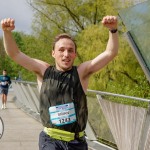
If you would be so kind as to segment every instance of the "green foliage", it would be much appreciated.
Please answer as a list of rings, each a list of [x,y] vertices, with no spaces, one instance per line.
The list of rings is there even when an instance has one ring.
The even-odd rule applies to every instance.
[[[34,22],[34,28],[37,33],[40,33],[39,30],[43,30],[45,29],[49,32],[57,31],[62,32],[66,32],[71,34],[75,34],[83,30],[89,25],[93,24],[97,24],[102,20],[103,16],[110,14],[112,15],[116,15],[118,13],[115,11],[115,7],[112,7],[117,0],[109,1],[111,0],[104,0],[106,1],[98,0],[92,0],[94,1],[88,0],[67,0],[42,0],[44,1],[37,0],[33,0],[33,1],[29,3],[36,13],[36,16]]]
[[[150,89],[149,83],[146,78],[141,68],[132,51],[123,35],[124,34],[120,34],[120,46],[118,56],[103,69],[100,71],[96,73],[90,78],[89,85],[89,89],[93,89],[102,91],[106,91],[114,93],[122,94],[139,97],[148,98],[150,97],[149,93]],[[80,59],[81,62],[83,62],[91,59],[95,57],[103,51],[104,51],[107,43],[108,37],[108,31],[101,26],[99,25],[92,25],[83,31],[76,37],[78,46],[78,55]]]
[[[1,37],[0,40],[0,71],[1,73],[4,67],[3,65],[5,64],[3,63],[4,61],[5,51],[4,53],[3,41]]]
[[[108,31],[101,26],[99,25],[92,25],[88,27],[80,33],[78,35],[76,38],[77,43],[78,47],[78,54],[79,56],[82,60],[82,62],[89,60],[93,58],[99,54],[103,51],[105,50],[106,42],[108,40],[108,36],[107,35]]]

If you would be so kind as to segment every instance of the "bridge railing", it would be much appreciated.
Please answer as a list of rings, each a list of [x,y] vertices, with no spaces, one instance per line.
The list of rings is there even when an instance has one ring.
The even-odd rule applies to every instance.
[[[87,94],[89,114],[87,126],[85,131],[87,136],[88,144],[93,148],[98,150],[100,146],[97,145],[97,142],[104,143],[103,149],[108,150],[112,149],[127,150],[148,150],[150,146],[150,110],[149,108],[150,100],[134,97],[116,94],[92,90],[88,90]],[[32,82],[20,81],[13,81],[12,86],[16,96],[16,100],[15,101],[18,107],[19,107],[33,117],[40,121],[39,110],[39,92],[37,84]]]

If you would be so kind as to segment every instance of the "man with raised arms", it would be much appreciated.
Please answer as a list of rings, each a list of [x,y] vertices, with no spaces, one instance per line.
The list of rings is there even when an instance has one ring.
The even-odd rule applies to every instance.
[[[91,60],[89,60],[77,66],[73,66],[74,61],[77,55],[77,46],[75,42],[72,37],[67,34],[60,34],[55,38],[53,47],[52,52],[52,56],[55,60],[55,65],[53,66],[47,63],[40,60],[31,58],[19,50],[14,39],[13,40],[12,32],[15,28],[15,23],[14,19],[9,18],[1,20],[1,25],[3,32],[3,37],[5,50],[9,57],[14,61],[23,67],[35,73],[37,77],[37,81],[40,89],[40,114],[42,123],[44,128],[39,137],[39,150],[87,150],[88,148],[87,143],[84,136],[84,131],[86,126],[88,115],[86,95],[86,91],[88,86],[89,77],[94,73],[98,71],[108,64],[118,53],[118,34],[117,30],[118,22],[116,16],[106,16],[102,19],[102,23],[107,29],[108,27],[109,37],[108,42],[105,50],[100,54]]]

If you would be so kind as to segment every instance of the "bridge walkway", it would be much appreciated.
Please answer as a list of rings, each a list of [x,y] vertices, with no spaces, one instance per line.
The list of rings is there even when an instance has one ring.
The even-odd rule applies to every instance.
[[[0,115],[3,120],[4,124],[4,133],[2,139],[0,139],[0,149],[3,150],[38,150],[38,140],[39,134],[43,128],[40,122],[39,122],[18,108],[16,106],[13,100],[14,99],[14,95],[13,92],[9,92],[7,105],[7,109],[3,110],[0,109]],[[0,107],[1,105],[1,100],[0,102]]]

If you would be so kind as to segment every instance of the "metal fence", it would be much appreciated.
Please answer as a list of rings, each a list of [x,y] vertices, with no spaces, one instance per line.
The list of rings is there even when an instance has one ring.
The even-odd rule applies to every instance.
[[[150,150],[150,110],[149,108],[150,100],[134,97],[116,94],[92,90],[88,90],[87,94],[89,114],[87,126],[85,131],[87,136],[87,140],[89,145],[93,149],[108,150],[112,149],[127,150]],[[39,92],[37,84],[32,82],[20,81],[13,81],[12,86],[16,96],[16,100],[15,101],[18,107],[19,107],[40,121],[39,112]]]

